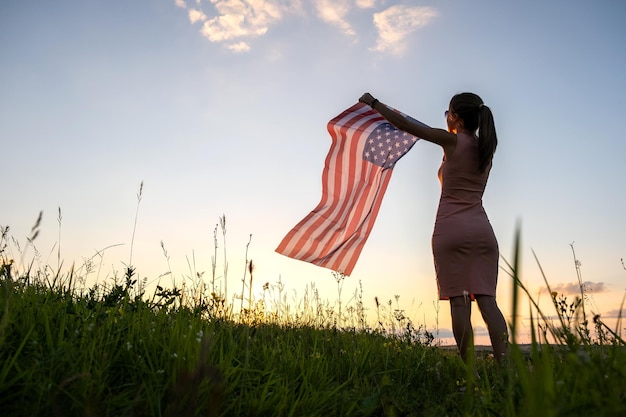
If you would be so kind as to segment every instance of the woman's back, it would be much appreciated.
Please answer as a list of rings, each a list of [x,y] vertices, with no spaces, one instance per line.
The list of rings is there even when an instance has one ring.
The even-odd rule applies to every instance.
[[[482,207],[482,199],[489,175],[490,166],[483,172],[479,172],[478,151],[478,139],[465,133],[458,133],[457,138],[457,147],[451,156],[442,162],[438,174],[442,187],[438,218],[442,218],[471,209],[484,211]]]
[[[489,175],[489,167],[482,173],[478,167],[478,138],[460,132],[457,136],[457,145],[454,151],[442,164],[439,170],[439,176],[442,186],[442,191],[433,234],[433,251],[439,290],[441,299],[470,294],[495,295],[499,252],[497,241],[482,204],[482,198]]]

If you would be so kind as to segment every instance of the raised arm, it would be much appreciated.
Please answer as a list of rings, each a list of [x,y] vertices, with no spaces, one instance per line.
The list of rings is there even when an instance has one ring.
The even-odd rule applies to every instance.
[[[439,145],[443,148],[445,155],[451,155],[456,147],[457,139],[456,134],[447,131],[442,129],[428,127],[417,123],[399,113],[373,97],[370,93],[365,93],[358,101],[371,106],[375,110],[389,122],[398,129],[425,140]]]

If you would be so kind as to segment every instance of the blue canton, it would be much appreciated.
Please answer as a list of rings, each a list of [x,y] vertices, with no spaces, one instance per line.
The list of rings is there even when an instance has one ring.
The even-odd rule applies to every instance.
[[[405,132],[398,130],[389,123],[382,123],[374,129],[367,139],[366,143],[363,150],[363,159],[364,159],[385,169],[392,168],[398,160],[408,152],[417,140],[417,138]]]

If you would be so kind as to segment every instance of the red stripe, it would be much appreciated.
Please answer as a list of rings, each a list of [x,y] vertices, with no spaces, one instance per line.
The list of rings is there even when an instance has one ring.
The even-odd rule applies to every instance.
[[[352,239],[345,244],[341,253],[340,260],[337,261],[343,270],[350,271],[345,274],[350,275],[367,240],[372,229],[382,203],[382,200],[393,171],[389,169],[381,171],[381,179],[374,201],[371,206],[371,211],[362,224],[359,229],[359,233]]]
[[[355,161],[354,155],[359,154],[357,147],[360,135],[348,136],[347,129],[353,124],[340,127],[341,134],[337,135],[339,141],[347,135],[351,141],[345,141],[348,149],[344,149],[328,166],[328,174],[334,178],[333,186],[329,191],[332,203],[318,212],[318,221],[307,234],[310,238],[314,239],[310,246],[310,257],[300,257],[306,261],[312,261],[336,246],[336,241],[342,240],[346,223],[346,217],[353,209],[354,201],[359,199],[357,184],[359,182],[366,184],[370,181],[365,181],[363,168],[370,164],[363,161]],[[357,179],[355,175],[356,164],[360,162],[361,167],[359,171],[361,176]],[[318,245],[323,245],[323,249],[318,249]],[[335,229],[335,236],[330,232]],[[346,178],[342,177],[345,172],[347,174]],[[331,182],[326,180],[326,184]]]
[[[328,170],[333,170],[337,174],[334,179],[333,205],[327,213],[331,221],[326,221],[325,226],[316,231],[321,238],[315,242],[312,249],[317,252],[318,245],[323,245],[322,253],[327,253],[331,248],[336,246],[336,242],[345,240],[347,224],[351,214],[355,214],[355,205],[362,197],[363,190],[372,181],[367,177],[370,167],[374,165],[362,160],[362,146],[359,146],[359,140],[363,141],[363,130],[358,130],[353,133],[347,132],[352,127],[352,123],[348,126],[342,126],[342,132],[339,139],[347,137],[346,145],[349,149],[340,154],[335,167],[330,166]],[[368,125],[373,124],[369,120]]]
[[[285,255],[310,262],[322,256],[324,252],[318,249],[318,245],[323,241],[329,230],[342,227],[343,212],[349,210],[350,196],[345,196],[353,187],[353,183],[343,181],[342,174],[345,164],[347,172],[354,171],[355,162],[368,163],[364,161],[354,161],[353,155],[357,154],[356,146],[359,142],[352,135],[348,135],[348,130],[363,119],[369,114],[371,119],[372,111],[351,116],[350,109],[329,122],[328,129],[333,141],[330,151],[326,159],[325,167],[322,178],[323,194],[322,200],[309,216],[302,220],[279,246],[278,252],[286,252],[284,246],[290,245],[291,249]],[[295,237],[297,230],[301,230],[299,236],[295,242],[289,242]],[[350,116],[347,120],[346,115]]]
[[[357,213],[354,219],[354,224],[358,224],[346,239],[342,240],[331,253],[319,261],[318,265],[328,267],[332,269],[343,271],[347,276],[351,273],[373,227],[375,219],[378,213],[387,184],[391,176],[391,170],[377,170],[375,182],[367,190],[370,195],[364,196],[361,201],[364,203],[370,200],[367,204],[363,204],[364,209]]]
[[[331,148],[326,158],[322,178],[322,197],[319,204],[286,235],[279,245],[276,251],[287,256],[339,271],[349,276],[353,269],[368,237],[380,208],[385,191],[391,177],[392,171],[363,160],[362,155],[366,138],[372,127],[381,123],[384,119],[377,113],[362,104],[356,104],[329,122],[328,130],[332,138]]]

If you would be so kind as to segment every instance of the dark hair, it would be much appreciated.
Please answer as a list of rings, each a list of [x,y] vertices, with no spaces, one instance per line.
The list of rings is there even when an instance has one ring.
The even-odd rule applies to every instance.
[[[450,109],[460,117],[465,128],[473,132],[478,131],[479,147],[479,168],[480,172],[484,172],[491,162],[497,146],[497,137],[493,115],[489,107],[484,104],[482,99],[477,94],[466,92],[454,95],[450,102]]]

